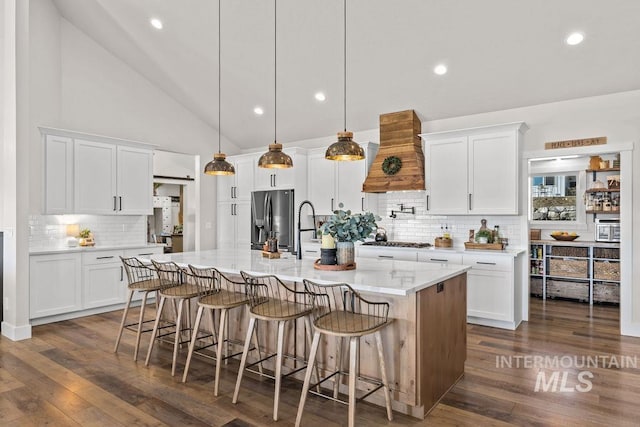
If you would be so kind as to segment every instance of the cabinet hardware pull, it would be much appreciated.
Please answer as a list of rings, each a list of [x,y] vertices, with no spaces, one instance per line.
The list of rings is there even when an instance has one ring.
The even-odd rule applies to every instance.
[[[153,255],[153,253],[139,253],[138,256],[140,256]]]
[[[485,262],[477,261],[476,264],[485,265],[496,265],[496,263],[494,262]]]
[[[317,253],[317,251],[313,250],[305,250],[306,253]]]
[[[230,215],[233,216],[233,204],[231,204],[230,207]]]
[[[430,261],[444,262],[448,262],[448,260],[446,259],[440,259],[434,258],[430,258]]]
[[[124,267],[120,266],[120,277],[121,275],[120,281],[123,281],[123,268]]]
[[[431,196],[427,195],[426,200],[426,210],[429,211],[430,209],[429,202],[430,197]]]
[[[382,255],[378,255],[378,258],[382,258],[393,259],[394,257],[395,256]]]
[[[334,198],[331,198],[331,210],[333,213],[334,209]]]
[[[113,256],[103,256],[99,257],[96,257],[96,259],[111,259],[115,257]]]
[[[436,284],[437,293],[440,293],[444,291],[444,282],[440,282]]]
[[[276,174],[273,174],[273,187],[276,187]]]
[[[113,196],[113,210],[116,211],[117,209],[117,197],[115,196]]]
[[[473,194],[469,193],[468,198],[468,202],[469,210],[472,210],[472,195]]]
[[[363,196],[361,199],[361,210],[364,211],[365,211],[364,202],[364,201],[365,200]]]
[[[122,211],[122,196],[119,196],[119,211]]]
[[[233,187],[230,187],[230,198],[233,198],[233,192],[234,194],[233,189],[235,187],[231,186]]]

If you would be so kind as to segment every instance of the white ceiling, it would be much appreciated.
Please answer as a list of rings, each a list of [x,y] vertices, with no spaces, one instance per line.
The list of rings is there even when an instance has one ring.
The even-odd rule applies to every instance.
[[[376,128],[379,114],[414,108],[422,120],[432,120],[636,89],[640,89],[640,1],[632,0],[480,0],[348,0],[347,31],[347,129],[354,131]],[[218,1],[209,0],[53,0],[63,16],[217,130],[218,102],[217,73]],[[343,128],[343,0],[279,0],[277,24],[277,134],[280,143],[331,135]],[[222,0],[222,133],[241,148],[263,147],[274,139],[274,2],[266,0]],[[574,48],[565,44],[566,35],[575,30],[585,33],[585,41]],[[450,68],[446,76],[436,76],[431,70],[442,61]],[[157,31],[148,24],[152,15],[164,21],[164,30]],[[327,101],[318,104],[313,95],[319,89],[327,93]],[[259,104],[266,112],[259,118],[252,111]]]

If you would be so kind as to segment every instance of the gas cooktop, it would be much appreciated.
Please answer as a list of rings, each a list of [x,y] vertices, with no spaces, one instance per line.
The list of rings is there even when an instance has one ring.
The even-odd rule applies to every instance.
[[[423,248],[433,246],[429,243],[413,242],[388,241],[387,241],[373,241],[369,242],[366,242],[362,245],[372,246],[395,247],[418,248]]]

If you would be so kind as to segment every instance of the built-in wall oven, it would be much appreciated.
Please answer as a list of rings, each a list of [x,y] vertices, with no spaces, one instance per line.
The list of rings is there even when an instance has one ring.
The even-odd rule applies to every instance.
[[[595,240],[601,242],[620,242],[620,218],[611,218],[603,219],[597,218],[595,225]]]

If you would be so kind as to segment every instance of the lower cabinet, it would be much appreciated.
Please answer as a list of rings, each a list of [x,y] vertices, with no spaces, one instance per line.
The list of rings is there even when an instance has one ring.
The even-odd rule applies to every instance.
[[[92,308],[121,303],[124,299],[124,287],[125,287],[123,267],[119,257],[122,255],[122,251],[99,251],[95,252],[87,253],[82,254],[83,271],[82,274],[82,290],[83,308]]]
[[[416,249],[408,248],[389,248],[358,245],[360,246],[356,246],[356,254],[360,257],[396,260],[417,261],[417,257],[418,257]]]
[[[81,289],[82,284],[81,273],[81,253],[76,253],[62,254],[30,256],[30,318],[36,318],[50,316],[80,310],[82,306]]]

